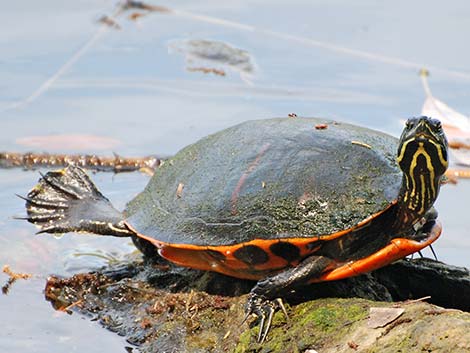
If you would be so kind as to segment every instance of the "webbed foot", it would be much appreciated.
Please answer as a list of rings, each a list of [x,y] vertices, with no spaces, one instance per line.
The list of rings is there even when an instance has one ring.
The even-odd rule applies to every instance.
[[[287,311],[281,299],[279,298],[272,300],[270,300],[260,295],[254,294],[256,293],[251,293],[245,307],[245,317],[243,321],[244,323],[248,318],[250,316],[255,316],[259,322],[259,333],[257,338],[257,342],[260,343],[264,342],[271,327],[272,319],[276,310],[281,309],[288,319]]]
[[[61,170],[51,171],[46,174],[42,174],[38,184],[30,191],[26,197],[20,196],[25,202],[27,214],[26,220],[34,224],[40,228],[40,233],[88,232],[97,234],[119,236],[128,236],[132,235],[123,222],[123,215],[115,209],[107,198],[102,195],[83,169],[73,166],[69,166]]]

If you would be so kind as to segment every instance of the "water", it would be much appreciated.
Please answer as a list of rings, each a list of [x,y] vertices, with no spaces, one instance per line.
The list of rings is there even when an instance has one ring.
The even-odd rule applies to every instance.
[[[23,142],[33,136],[81,134],[117,140],[111,150],[92,143],[76,145],[34,148],[51,152],[98,152],[109,155],[114,151],[124,155],[174,154],[178,149],[210,133],[245,120],[289,115],[322,116],[369,126],[397,136],[401,130],[400,119],[420,114],[424,94],[417,72],[422,65],[431,70],[430,84],[437,97],[464,114],[470,113],[469,93],[470,81],[470,50],[467,45],[469,5],[465,0],[448,3],[427,1],[379,3],[365,0],[359,5],[343,0],[324,2],[298,1],[287,3],[280,1],[194,2],[180,1],[175,14],[153,13],[140,18],[137,23],[126,19],[127,14],[117,18],[122,30],[100,29],[97,19],[114,11],[116,2],[83,0],[68,2],[46,0],[41,2],[8,2],[2,5],[0,40],[0,150],[28,151],[32,148]],[[34,226],[11,218],[23,214],[23,203],[14,193],[25,194],[37,181],[38,173],[18,170],[0,170],[0,265],[7,264],[15,271],[33,273],[33,279],[16,283],[8,296],[0,296],[0,309],[5,325],[0,338],[0,348],[15,352],[124,351],[125,341],[86,318],[54,312],[43,298],[44,279],[51,274],[67,275],[107,265],[106,257],[125,258],[133,246],[121,239],[68,235],[59,240],[49,236],[34,236]],[[235,70],[227,70],[226,77],[187,71],[184,56],[176,52],[168,53],[168,43],[187,39],[224,41],[251,54],[257,67],[247,80]],[[440,259],[452,264],[470,267],[470,240],[466,235],[470,182],[462,181],[456,186],[444,186],[437,205],[445,232],[434,246]],[[93,178],[106,195],[121,209],[146,183],[148,176],[136,174],[95,174]],[[172,7],[174,2],[162,2],[157,5]],[[6,281],[6,275],[0,274],[0,281]],[[76,255],[96,253],[101,256]]]

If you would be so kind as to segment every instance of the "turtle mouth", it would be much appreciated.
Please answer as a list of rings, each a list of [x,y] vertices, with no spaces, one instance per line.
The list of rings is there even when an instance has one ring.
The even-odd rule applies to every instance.
[[[432,137],[424,133],[420,133],[422,134],[417,134],[415,141],[419,143],[424,143],[430,140],[435,140]]]
[[[435,145],[441,144],[441,141],[436,138],[437,137],[426,132],[420,132],[415,135],[413,139],[415,143],[422,146],[427,145],[432,145],[437,146]]]

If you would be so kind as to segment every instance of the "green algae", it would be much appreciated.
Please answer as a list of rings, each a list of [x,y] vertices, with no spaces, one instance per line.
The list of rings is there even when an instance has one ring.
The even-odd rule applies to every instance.
[[[357,299],[353,300],[349,299],[342,299],[331,298],[327,299],[320,299],[297,305],[289,311],[289,318],[287,322],[281,313],[277,313],[274,318],[272,328],[269,334],[269,338],[261,345],[255,342],[259,328],[255,327],[240,336],[240,341],[234,351],[235,353],[254,352],[300,352],[312,347],[321,346],[324,342],[336,339],[344,335],[351,330],[351,326],[355,323],[365,319],[368,314],[367,301]]]
[[[357,345],[358,351],[367,353],[424,352],[470,352],[470,314],[454,310],[448,310],[422,302],[402,302],[393,304],[354,298],[344,299],[333,298],[312,300],[295,305],[287,304],[288,318],[281,312],[276,312],[266,341],[262,344],[257,343],[258,327],[255,322],[242,324],[247,296],[226,296],[206,294],[203,288],[167,291],[179,281],[159,283],[167,289],[158,289],[136,278],[113,279],[99,273],[76,275],[71,279],[50,279],[47,294],[50,300],[56,300],[67,307],[73,304],[72,309],[93,316],[104,326],[126,337],[129,342],[139,346],[140,352],[212,352],[303,353],[307,350],[314,349],[322,353],[351,353]],[[369,327],[367,318],[371,307],[390,307],[398,305],[405,310],[402,316],[380,328]],[[193,284],[200,282],[212,287],[214,283],[223,282],[225,277],[204,272],[203,278],[197,277],[197,271],[183,270],[173,275],[186,272]],[[237,280],[226,278],[225,288]],[[216,282],[209,280],[211,276],[218,278]]]

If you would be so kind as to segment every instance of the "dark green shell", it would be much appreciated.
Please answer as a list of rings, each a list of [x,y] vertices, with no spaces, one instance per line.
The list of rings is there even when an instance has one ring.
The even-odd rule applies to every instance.
[[[330,234],[349,228],[367,217],[384,209],[389,203],[397,198],[401,182],[401,173],[396,163],[397,139],[385,134],[357,126],[320,119],[285,118],[279,119],[249,121],[209,136],[183,149],[158,169],[143,192],[128,204],[127,211],[128,221],[138,232],[165,242],[201,245],[226,245],[246,242],[257,238],[266,239],[301,237],[313,237]],[[315,129],[316,124],[328,124],[327,129]]]

